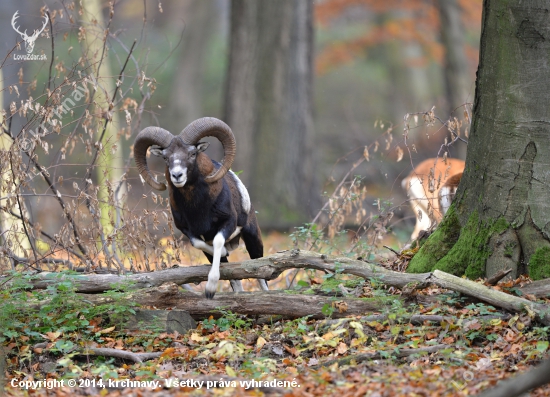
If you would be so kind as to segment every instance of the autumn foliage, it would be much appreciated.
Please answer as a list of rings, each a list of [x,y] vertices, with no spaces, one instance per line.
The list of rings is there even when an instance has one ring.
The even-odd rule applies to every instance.
[[[444,49],[440,41],[440,21],[437,2],[417,0],[404,1],[400,0],[327,0],[316,4],[315,15],[316,21],[320,29],[327,28],[332,24],[350,20],[356,21],[360,19],[365,24],[352,38],[331,42],[321,48],[317,58],[316,68],[318,73],[326,73],[336,66],[347,63],[358,57],[366,55],[370,49],[378,45],[395,41],[406,43],[416,43],[422,47],[422,56],[408,60],[415,66],[421,66],[430,60],[442,63]],[[481,25],[481,1],[475,0],[458,0],[461,12],[463,25],[467,31],[478,30]],[[477,62],[477,50],[470,45],[466,45],[466,52],[472,61]]]

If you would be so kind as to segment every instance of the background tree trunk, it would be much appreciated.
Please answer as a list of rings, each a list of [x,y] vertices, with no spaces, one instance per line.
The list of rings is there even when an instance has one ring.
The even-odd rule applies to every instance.
[[[445,50],[444,65],[444,74],[447,102],[447,111],[451,114],[454,109],[460,106],[467,101],[470,87],[472,82],[468,72],[468,65],[466,55],[464,49],[464,41],[465,29],[462,22],[462,13],[457,0],[439,0],[437,3],[439,12],[441,28],[441,39]],[[470,101],[474,98],[470,97]]]
[[[27,77],[27,62],[15,61],[12,54],[5,61],[0,70],[0,106],[4,109],[9,109],[11,101],[18,103],[27,99],[28,95],[19,83],[18,71],[22,69],[23,75]],[[11,20],[15,12],[18,11],[32,22],[39,16],[38,7],[30,13],[33,18],[29,18],[28,11],[28,4],[22,4],[14,0],[7,0],[2,3],[2,13],[0,13],[0,35],[3,39],[3,49],[7,55],[18,42],[21,42],[21,49],[14,52],[21,54],[26,50],[21,37],[12,27]],[[11,250],[16,256],[26,257],[32,247],[25,233],[22,221],[3,211],[0,214],[0,234],[6,232],[0,239],[0,243],[10,240],[16,243],[11,246]],[[11,174],[11,164],[1,164],[0,169],[0,197],[4,197],[21,188],[16,180],[17,189],[13,185]],[[24,199],[19,196],[23,208],[19,208],[19,205],[14,198],[0,202],[0,206],[17,214],[22,214],[29,216]],[[24,123],[21,117],[13,117],[10,119],[12,136],[17,136]],[[5,134],[0,134],[0,150],[9,151],[12,145],[12,140]],[[14,94],[10,95],[8,88],[12,85],[17,85],[19,89],[19,95]],[[0,270],[9,260],[5,257],[0,260]],[[36,53],[39,53],[39,48],[43,41],[36,45]],[[0,124],[6,121],[0,113]],[[8,181],[12,186],[7,186]]]
[[[550,21],[545,3],[495,0],[485,0],[483,10],[480,59],[476,89],[472,131],[470,137],[465,173],[458,190],[455,203],[438,229],[411,262],[410,271],[426,271],[435,267],[456,274],[465,274],[470,277],[490,276],[505,267],[517,265],[518,274],[527,271],[535,279],[550,277],[550,144],[550,69],[547,65],[550,54]]]
[[[166,121],[168,130],[177,135],[187,124],[198,118],[206,116],[203,111],[203,79],[205,66],[205,60],[210,42],[219,26],[219,14],[214,0],[192,0],[171,5],[177,7],[174,11],[179,13],[179,17],[183,16],[185,25],[183,34],[184,38],[172,87],[170,106],[170,116]]]
[[[314,168],[312,103],[313,49],[313,3],[306,0],[257,1],[253,0],[234,0],[231,4],[230,58],[227,76],[224,118],[236,134],[238,153],[233,169],[244,171],[240,176],[248,187],[262,225],[279,227],[293,225],[307,220],[309,215],[316,211],[318,204],[318,191]]]
[[[10,163],[0,164],[0,197],[4,200],[0,202],[0,206],[4,211],[0,211],[0,245],[7,241],[14,243],[10,248],[13,254],[20,257],[26,257],[31,248],[31,244],[25,232],[24,226],[22,221],[6,212],[11,211],[19,215],[28,216],[22,197],[19,197],[19,203],[14,196],[8,200],[4,198],[16,192],[19,195],[20,181],[11,177],[13,175]],[[5,133],[0,133],[0,151],[8,152],[12,150],[13,140]],[[3,103],[3,96],[4,90],[2,69],[0,69],[0,104]],[[7,256],[3,256],[0,260],[0,270],[4,270],[8,268],[9,260]],[[0,128],[4,128],[4,123],[3,114],[0,112]],[[20,201],[21,207],[19,205]]]
[[[117,189],[121,181],[124,164],[119,132],[123,126],[120,122],[120,117],[116,111],[110,111],[111,98],[115,89],[116,76],[111,69],[108,44],[103,55],[104,41],[108,39],[104,30],[106,25],[103,16],[100,0],[81,0],[82,11],[85,33],[85,52],[99,86],[94,96],[95,108],[94,112],[98,115],[96,124],[96,137],[98,141],[102,133],[105,119],[98,116],[102,113],[104,117],[109,113],[111,118],[106,127],[105,135],[101,143],[103,147],[95,169],[96,183],[99,187],[98,198],[101,215],[100,220],[103,233],[106,237],[114,230],[113,225],[118,224],[119,214],[119,207],[123,205],[124,188]],[[114,192],[111,198],[107,187],[110,183]]]
[[[457,0],[439,0],[437,3],[439,12],[441,29],[441,38],[445,51],[443,72],[445,83],[445,88],[447,104],[447,112],[446,117],[454,115],[460,118],[461,110],[454,112],[455,109],[461,106],[465,103],[474,99],[470,96],[469,98],[469,91],[474,78],[469,73],[464,40],[465,30],[462,20],[462,12]],[[457,156],[463,159],[466,157],[466,145],[460,144],[458,148],[459,152]]]

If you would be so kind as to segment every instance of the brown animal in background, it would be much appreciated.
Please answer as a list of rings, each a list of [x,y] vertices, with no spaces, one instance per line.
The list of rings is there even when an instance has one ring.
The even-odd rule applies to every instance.
[[[448,210],[456,192],[457,187],[465,167],[465,162],[457,159],[450,159],[432,158],[422,161],[402,182],[402,186],[407,192],[412,207],[416,216],[416,224],[413,232],[411,235],[411,240],[416,240],[421,230],[431,230],[441,221],[444,215]]]

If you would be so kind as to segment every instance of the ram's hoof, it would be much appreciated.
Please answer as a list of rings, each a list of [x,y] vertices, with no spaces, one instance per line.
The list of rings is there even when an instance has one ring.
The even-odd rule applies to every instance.
[[[205,290],[205,297],[208,299],[213,299],[214,295],[215,295],[215,291],[211,291]]]

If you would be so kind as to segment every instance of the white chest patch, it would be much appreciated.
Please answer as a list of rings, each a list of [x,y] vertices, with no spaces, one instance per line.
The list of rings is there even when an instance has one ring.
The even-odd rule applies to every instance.
[[[233,178],[235,179],[237,187],[240,193],[241,197],[241,204],[243,209],[247,214],[250,212],[251,204],[249,194],[246,188],[235,173],[233,171],[229,171]]]

